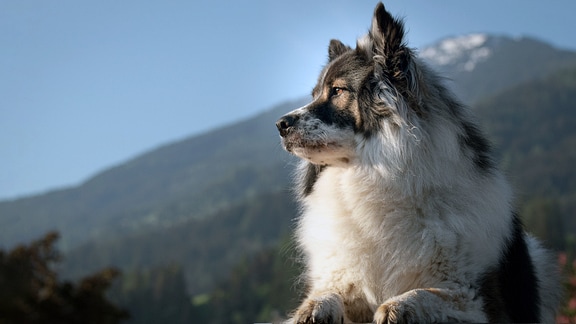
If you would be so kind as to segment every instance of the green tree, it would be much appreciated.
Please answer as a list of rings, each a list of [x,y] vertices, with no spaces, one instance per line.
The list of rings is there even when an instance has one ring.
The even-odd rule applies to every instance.
[[[522,211],[523,219],[528,230],[536,236],[541,239],[550,247],[558,251],[564,250],[566,242],[566,232],[562,213],[557,200],[549,198],[534,198],[525,203]]]
[[[112,298],[118,301],[118,303],[129,310],[132,315],[129,323],[134,324],[144,324],[167,323],[175,324],[182,323],[202,323],[192,313],[192,304],[189,296],[186,290],[186,284],[182,268],[178,265],[169,265],[169,266],[150,269],[140,269],[137,271],[126,273],[118,283],[112,288],[111,293]]]
[[[561,252],[559,255],[559,264],[562,271],[565,291],[564,301],[557,318],[557,323],[576,323],[576,260],[572,259],[565,253]]]
[[[299,292],[301,288],[297,279],[301,271],[301,264],[296,261],[298,255],[294,248],[294,243],[287,237],[274,249],[265,249],[254,255],[243,258],[232,270],[228,277],[218,284],[217,288],[210,294],[195,296],[195,315],[202,319],[202,323],[235,323],[274,322],[286,317],[287,312],[296,307],[299,301]]]
[[[54,267],[61,257],[54,245],[60,236],[55,232],[50,232],[42,238],[27,245],[20,245],[9,251],[0,250],[0,306],[0,324],[23,323],[58,323],[69,324],[92,323],[115,324],[128,317],[128,313],[111,303],[105,295],[112,282],[120,273],[116,270],[111,268],[105,269],[82,279],[77,284],[67,281],[60,281]]]

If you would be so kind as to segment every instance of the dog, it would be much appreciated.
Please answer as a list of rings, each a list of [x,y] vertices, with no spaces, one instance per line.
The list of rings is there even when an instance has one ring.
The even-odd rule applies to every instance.
[[[354,49],[337,40],[330,40],[327,63],[312,90],[312,102],[285,115],[276,122],[284,149],[302,159],[296,171],[296,191],[301,207],[295,235],[305,263],[304,277],[308,287],[306,298],[292,314],[287,323],[348,323],[363,322],[386,323],[477,322],[553,322],[560,299],[560,280],[554,257],[524,230],[513,208],[511,189],[492,157],[491,147],[468,109],[459,102],[443,83],[443,79],[424,64],[406,44],[403,20],[393,17],[380,2],[376,7],[369,32],[358,40]]]

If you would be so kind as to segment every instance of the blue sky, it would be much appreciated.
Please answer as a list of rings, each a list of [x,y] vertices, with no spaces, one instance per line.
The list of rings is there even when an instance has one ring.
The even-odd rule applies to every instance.
[[[326,48],[330,39],[337,38],[351,45],[367,30],[376,1],[266,1],[224,1],[188,0],[156,1],[0,0],[0,199],[8,199],[78,184],[100,171],[123,162],[157,146],[253,115],[278,103],[308,94],[326,58]],[[528,35],[547,41],[558,47],[576,50],[575,24],[576,0],[526,1],[397,0],[385,2],[386,7],[396,15],[405,17],[411,47],[423,47],[444,37],[477,32],[485,32],[515,36]]]

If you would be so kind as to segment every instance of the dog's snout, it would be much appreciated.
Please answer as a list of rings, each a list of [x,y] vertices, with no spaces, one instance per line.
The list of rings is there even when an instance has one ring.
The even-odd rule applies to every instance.
[[[282,117],[276,122],[276,125],[281,136],[285,136],[289,133],[290,129],[294,126],[298,118],[297,116],[291,115],[286,115]]]

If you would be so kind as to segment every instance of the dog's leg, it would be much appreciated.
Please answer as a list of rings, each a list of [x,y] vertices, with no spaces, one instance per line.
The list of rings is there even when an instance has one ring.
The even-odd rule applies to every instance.
[[[344,324],[344,307],[342,297],[335,293],[327,293],[325,294],[313,294],[306,299],[295,312],[294,317],[287,323],[294,324],[333,324],[331,323],[340,324]]]
[[[473,290],[469,289],[442,289],[431,288],[427,289],[415,289],[389,299],[378,308],[374,316],[374,323],[382,324],[395,323],[422,323],[455,322],[486,322],[487,318],[483,310],[482,302],[480,298],[475,298],[475,294]]]

